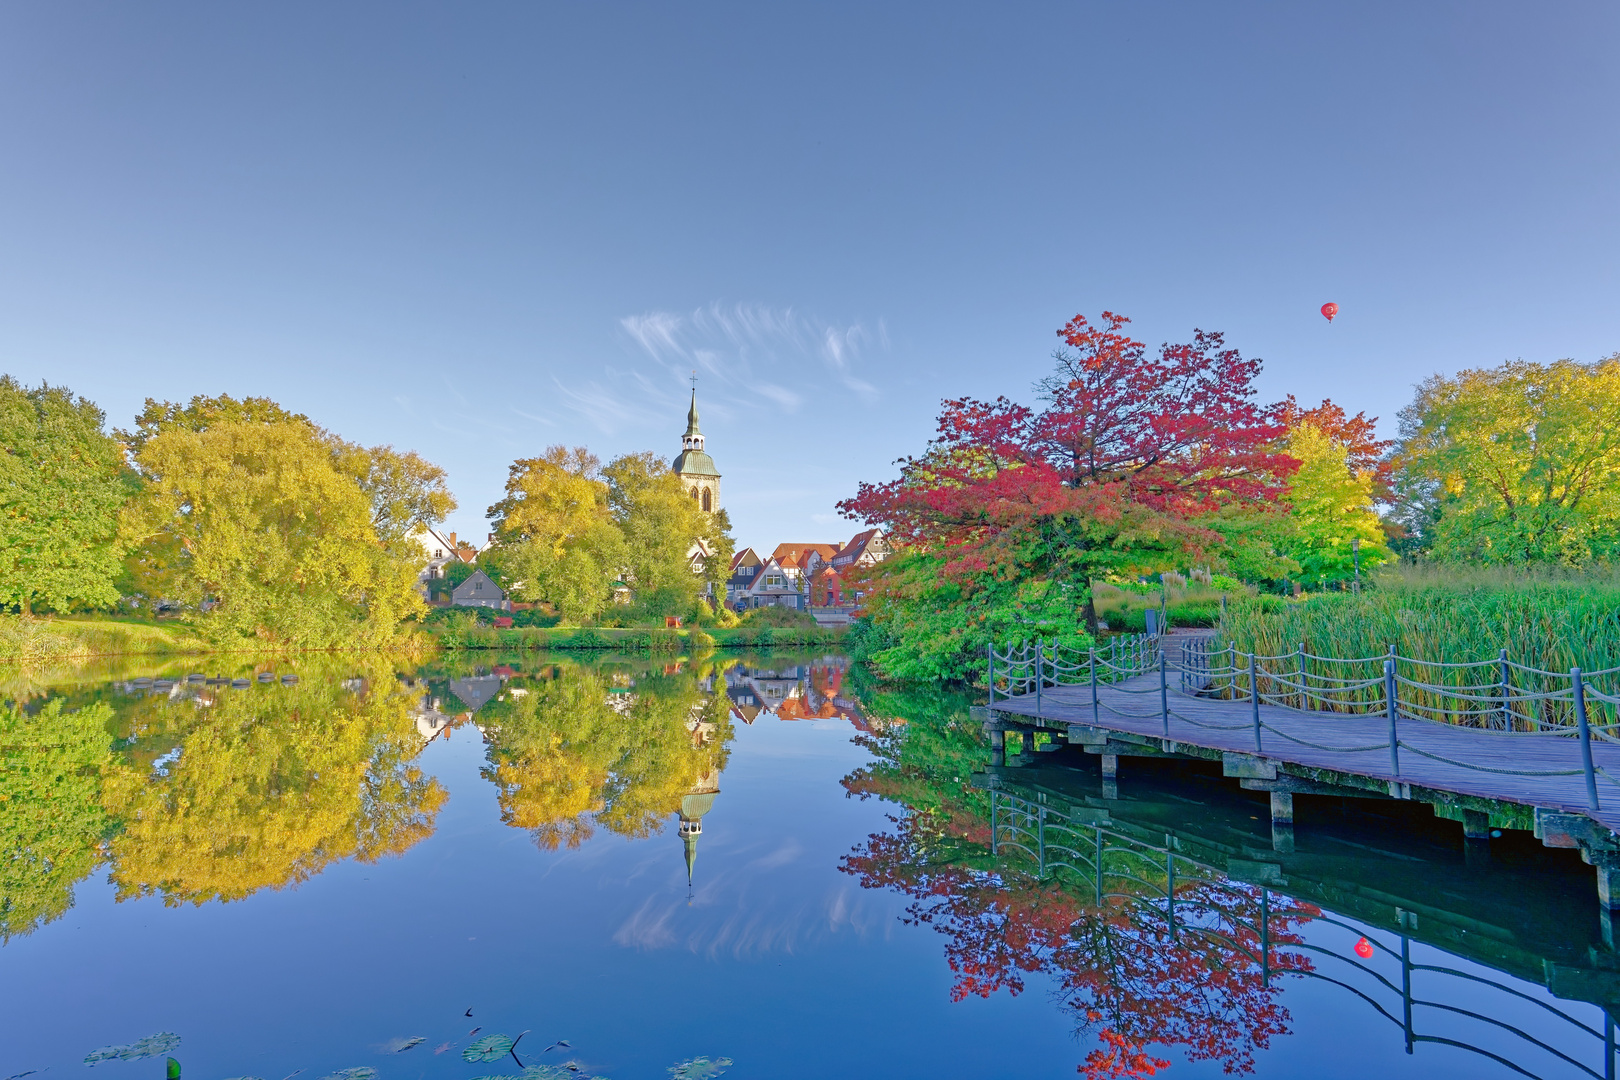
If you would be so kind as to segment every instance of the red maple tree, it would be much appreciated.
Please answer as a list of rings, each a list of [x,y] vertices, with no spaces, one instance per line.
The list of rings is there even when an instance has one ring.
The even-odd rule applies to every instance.
[[[844,515],[884,526],[894,540],[946,554],[946,574],[963,578],[1008,565],[1010,548],[1023,547],[1031,532],[1054,531],[1053,544],[1095,554],[1073,566],[1082,573],[1104,569],[1140,540],[1152,547],[1194,552],[1220,541],[1216,534],[1197,525],[1198,516],[1234,503],[1271,504],[1280,496],[1298,463],[1276,448],[1286,429],[1280,405],[1257,405],[1253,385],[1261,361],[1244,358],[1216,332],[1196,331],[1191,343],[1162,345],[1155,354],[1123,332],[1129,319],[1104,311],[1100,327],[1078,314],[1059,332],[1065,344],[1055,354],[1056,370],[1036,386],[1045,407],[1038,410],[1001,397],[992,401],[964,398],[943,401],[936,437],[921,456],[902,459],[900,478],[883,484],[862,483],[855,496],[838,504]]]

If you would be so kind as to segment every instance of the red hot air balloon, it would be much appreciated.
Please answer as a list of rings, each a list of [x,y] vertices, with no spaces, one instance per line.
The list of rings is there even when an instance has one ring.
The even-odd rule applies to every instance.
[[[1335,302],[1329,302],[1322,305],[1320,310],[1322,314],[1330,323],[1338,313],[1339,307]]]
[[[1374,947],[1370,941],[1363,935],[1355,944],[1353,948],[1357,956],[1363,959],[1370,959],[1374,954]]]

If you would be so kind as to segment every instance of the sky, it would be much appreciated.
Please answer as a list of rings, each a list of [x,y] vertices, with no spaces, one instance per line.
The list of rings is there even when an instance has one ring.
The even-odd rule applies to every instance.
[[[511,462],[555,444],[586,445],[603,458],[640,450],[677,454],[694,369],[703,425],[740,546],[847,539],[857,528],[834,505],[926,444],[942,397],[1031,397],[1069,317],[1119,311],[1150,345],[1213,329],[1264,364],[1260,397],[1333,401],[1377,416],[1386,435],[1421,378],[1510,360],[1597,359],[1620,348],[1620,7],[1606,3],[1470,3],[890,4],[0,3],[0,371],[73,389],[127,427],[145,398],[267,395],[352,441],[414,450],[447,469],[460,506],[447,526],[481,541]]]

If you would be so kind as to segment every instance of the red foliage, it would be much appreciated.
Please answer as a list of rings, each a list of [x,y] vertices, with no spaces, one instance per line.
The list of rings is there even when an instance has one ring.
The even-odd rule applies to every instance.
[[[943,551],[953,577],[993,571],[1005,560],[997,541],[1059,518],[1089,523],[1098,549],[1128,547],[1133,534],[1193,551],[1217,538],[1190,523],[1196,516],[1232,502],[1273,503],[1298,463],[1275,449],[1285,430],[1278,406],[1255,405],[1253,383],[1261,361],[1244,359],[1215,332],[1196,331],[1192,343],[1161,346],[1156,356],[1122,332],[1129,320],[1105,311],[1101,328],[1078,315],[1059,332],[1067,345],[1056,353],[1057,371],[1037,386],[1046,406],[1038,412],[1002,397],[989,402],[966,398],[943,401],[936,437],[922,457],[901,459],[901,478],[884,484],[862,484],[854,497],[838,504],[844,515],[883,525],[893,540]]]
[[[914,897],[906,922],[932,926],[947,937],[946,958],[956,975],[952,1000],[1004,990],[1020,994],[1032,974],[1053,980],[1067,1005],[1102,1042],[1077,1070],[1090,1080],[1122,1080],[1153,1075],[1170,1064],[1145,1052],[1150,1045],[1180,1046],[1191,1060],[1220,1060],[1228,1073],[1252,1072],[1255,1052],[1287,1030],[1288,1012],[1277,1000],[1276,976],[1310,967],[1308,959],[1286,947],[1301,942],[1293,927],[1319,914],[1315,908],[1271,895],[1270,983],[1262,978],[1259,935],[1260,889],[1233,882],[1178,873],[1174,902],[1180,915],[1172,926],[1162,896],[1131,877],[1109,878],[1109,892],[1136,889],[1142,898],[1112,897],[1099,904],[1056,881],[1004,869],[991,873],[939,858],[937,821],[911,813],[894,834],[877,834],[844,861],[843,870],[859,877],[864,888],[893,888]]]

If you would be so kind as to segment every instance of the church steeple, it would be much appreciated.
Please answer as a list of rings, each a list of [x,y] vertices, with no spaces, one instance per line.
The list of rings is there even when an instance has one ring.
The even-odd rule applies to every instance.
[[[687,427],[683,440],[683,449],[691,451],[704,451],[704,439],[699,426],[699,415],[696,403],[694,386],[689,410]]]

